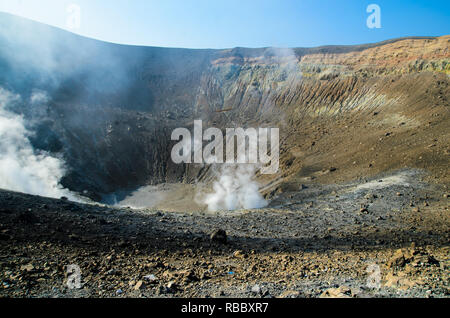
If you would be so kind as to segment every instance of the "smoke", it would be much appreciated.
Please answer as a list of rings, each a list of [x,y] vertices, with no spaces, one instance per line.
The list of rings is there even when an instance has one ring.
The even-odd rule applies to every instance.
[[[39,152],[34,150],[28,138],[33,134],[27,129],[24,117],[7,110],[12,105],[21,101],[21,97],[10,92],[0,87],[0,188],[19,192],[48,197],[59,198],[64,196],[72,200],[78,200],[69,190],[65,189],[59,184],[59,180],[64,176],[65,170],[63,161],[43,151]],[[29,103],[41,102],[46,95],[34,94]]]
[[[114,105],[120,105],[129,97],[129,90],[137,83],[130,79],[130,75],[135,74],[137,65],[142,62],[142,51],[136,48],[125,49],[121,46],[89,39],[52,27],[29,20],[0,12],[0,84],[24,96],[30,94],[30,87],[37,88],[48,92],[52,98],[71,102],[100,104],[106,96],[115,101]],[[136,89],[134,95],[145,94]]]
[[[212,165],[215,180],[212,187],[213,192],[205,194],[201,193],[196,199],[201,203],[207,206],[209,211],[213,212],[222,210],[226,210],[230,211],[240,209],[257,209],[266,207],[268,203],[259,192],[259,185],[255,178],[257,170],[261,167],[261,163],[257,164],[247,163],[238,163],[241,162],[249,162],[249,158],[257,152],[256,148],[250,147],[250,143],[245,143],[245,151],[241,153],[236,153],[237,163],[215,164]],[[234,146],[234,139],[229,139],[227,143],[227,147]],[[209,162],[217,162],[217,160],[209,160]],[[215,159],[213,155],[212,158],[208,159]],[[241,141],[245,142],[245,138]]]
[[[216,180],[213,184],[213,193],[206,194],[201,201],[208,206],[208,210],[211,211],[245,209],[256,209],[266,207],[268,203],[259,192],[259,185],[254,178],[256,169],[256,165],[248,164],[227,164],[222,166]]]
[[[262,174],[276,174],[279,168],[279,134],[278,129],[271,129],[265,128],[261,129],[249,128],[245,129],[237,127],[225,129],[226,133],[225,140],[225,149],[223,132],[217,128],[210,128],[203,133],[202,120],[194,121],[194,139],[188,129],[175,129],[172,135],[172,141],[180,137],[184,138],[172,150],[172,160],[176,163],[191,163],[193,154],[195,164],[210,165],[212,178],[216,178],[212,186],[212,193],[204,193],[206,184],[199,184],[197,195],[195,199],[196,203],[207,206],[209,211],[245,209],[256,209],[265,207],[269,205],[259,192],[259,185],[256,179],[256,173],[259,169]],[[203,141],[211,142],[203,149]],[[270,133],[269,145],[267,145],[268,139],[267,133]],[[183,157],[178,154],[182,148]],[[270,156],[268,150],[270,145]],[[270,163],[269,167],[265,166]]]

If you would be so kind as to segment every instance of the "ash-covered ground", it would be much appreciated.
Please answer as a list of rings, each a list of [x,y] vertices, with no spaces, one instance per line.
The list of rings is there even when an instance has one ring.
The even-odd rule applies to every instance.
[[[136,210],[75,203],[4,191],[0,191],[0,297],[446,297],[450,296],[449,273],[449,240],[448,193],[444,187],[423,182],[426,172],[418,170],[400,170],[371,179],[335,185],[310,184],[278,194],[266,209],[213,212],[164,212],[153,209]],[[81,288],[69,289],[67,265],[77,264],[81,270]]]

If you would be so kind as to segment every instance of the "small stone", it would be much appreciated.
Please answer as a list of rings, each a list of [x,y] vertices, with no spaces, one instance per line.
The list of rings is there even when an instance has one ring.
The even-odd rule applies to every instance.
[[[26,264],[28,265],[22,265],[20,269],[22,270],[20,271],[25,271],[29,272],[33,270],[34,268],[35,267],[31,264]]]
[[[342,286],[338,288],[332,288],[328,289],[324,292],[321,294],[320,298],[350,298],[352,294],[352,290],[348,287],[346,286]]]
[[[136,291],[140,290],[144,288],[144,284],[143,281],[138,281],[134,287],[134,291],[135,289]]]
[[[104,274],[109,275],[114,275],[117,271],[115,269],[111,269],[109,270]]]
[[[258,295],[261,294],[261,287],[257,284],[254,286],[253,286],[251,290],[252,292],[253,293]]]
[[[286,291],[281,294],[278,298],[300,298],[301,294],[301,293],[297,291],[293,291],[289,290],[290,291]]]
[[[216,230],[211,234],[210,239],[213,242],[221,243],[222,244],[226,244],[227,242],[227,235],[225,231],[221,229],[217,229],[219,230]]]
[[[394,253],[393,257],[389,260],[388,264],[388,268],[400,267],[404,267],[405,266],[407,262],[404,252],[400,249]]]
[[[167,289],[171,291],[172,291],[176,290],[178,286],[177,285],[175,281],[170,281],[167,285]]]
[[[248,256],[242,252],[243,251],[238,250],[234,252],[233,255],[236,258],[245,258]]]
[[[144,279],[147,281],[152,282],[156,282],[158,280],[156,276],[152,274],[144,276]]]
[[[178,275],[183,278],[184,283],[187,283],[195,281],[199,281],[199,279],[196,274],[193,270],[184,270],[179,272],[178,271]]]
[[[371,193],[368,194],[364,197],[368,200],[373,200],[378,198],[379,197],[375,194]]]

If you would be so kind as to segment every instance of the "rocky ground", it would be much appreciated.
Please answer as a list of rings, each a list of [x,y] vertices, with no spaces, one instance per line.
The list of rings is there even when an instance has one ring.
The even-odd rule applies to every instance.
[[[266,209],[259,210],[210,213],[206,212],[175,213],[152,210],[135,210],[83,204],[0,191],[0,297],[448,297],[450,293],[449,275],[450,225],[448,206],[448,193],[443,186],[426,183],[426,171],[405,169],[378,176],[372,179],[335,185],[304,185],[279,194]],[[81,288],[69,289],[67,283],[72,277],[67,271],[67,265],[79,265],[82,275]]]

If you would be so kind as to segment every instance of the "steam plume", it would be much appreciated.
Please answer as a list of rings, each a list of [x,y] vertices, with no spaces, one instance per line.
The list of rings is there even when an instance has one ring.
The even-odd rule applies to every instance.
[[[8,110],[9,105],[19,102],[21,98],[0,87],[0,188],[20,192],[49,197],[58,198],[65,196],[70,199],[76,200],[75,196],[67,189],[63,189],[59,182],[65,172],[63,160],[50,156],[47,152],[35,152],[28,138],[32,133],[26,129],[24,118]]]
[[[213,193],[207,194],[203,198],[202,202],[207,205],[209,211],[211,211],[245,209],[256,209],[266,207],[268,204],[259,192],[259,185],[254,178],[256,168],[255,165],[249,164],[227,164],[222,166],[216,180],[213,184]]]

